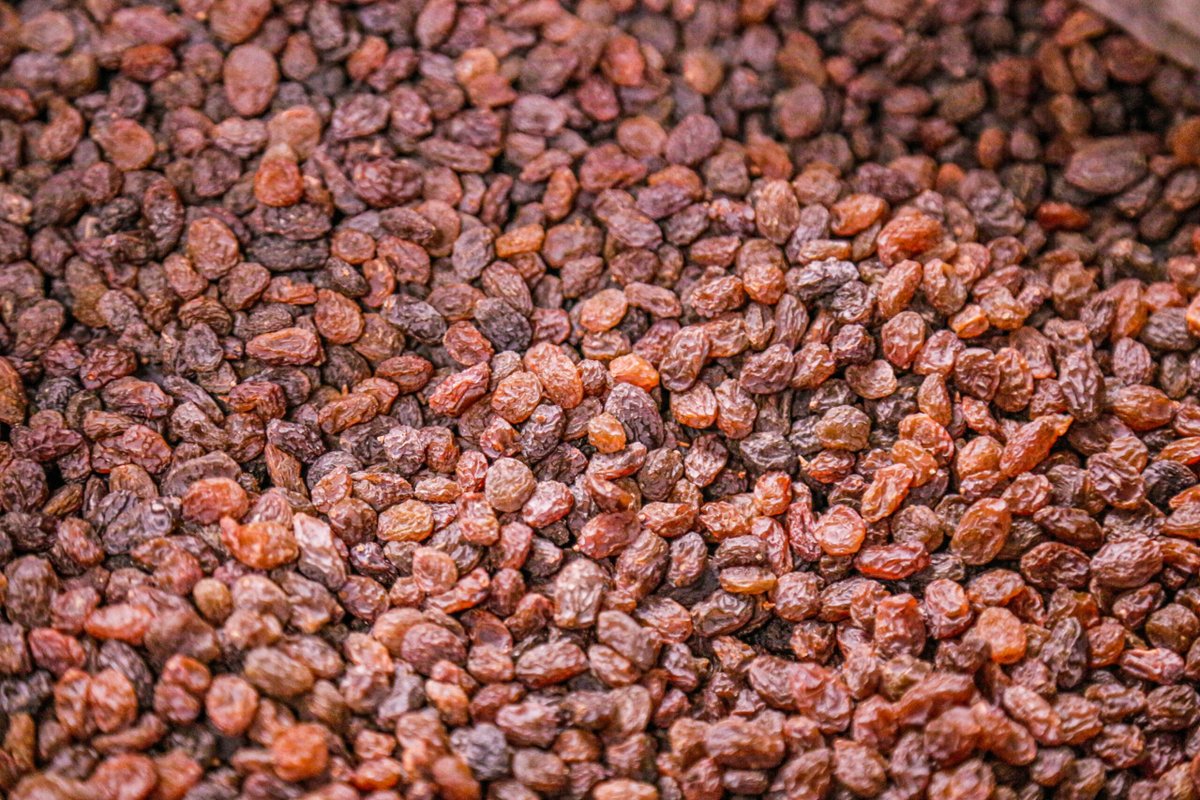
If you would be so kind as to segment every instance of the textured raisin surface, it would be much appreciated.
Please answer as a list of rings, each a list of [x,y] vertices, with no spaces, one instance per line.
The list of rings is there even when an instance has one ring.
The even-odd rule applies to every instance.
[[[1101,800],[1196,800],[1200,778],[1200,79],[1068,0],[296,0],[182,0],[178,3],[0,2],[0,797],[16,800]]]

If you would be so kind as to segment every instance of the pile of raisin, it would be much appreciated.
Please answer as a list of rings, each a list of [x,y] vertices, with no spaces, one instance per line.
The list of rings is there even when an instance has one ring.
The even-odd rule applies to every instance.
[[[34,800],[1200,800],[1200,78],[1070,0],[23,0],[0,3],[0,798]]]

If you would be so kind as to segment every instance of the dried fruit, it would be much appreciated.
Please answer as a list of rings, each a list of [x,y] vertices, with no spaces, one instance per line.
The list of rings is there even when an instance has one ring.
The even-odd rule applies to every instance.
[[[1200,418],[1196,388],[1200,334],[1200,126],[1196,76],[1094,14],[1063,2],[946,0],[525,3],[188,1],[175,4],[29,3],[0,12],[0,796],[17,800],[335,800],[591,798],[595,800],[1193,798],[1200,783],[1200,593]]]

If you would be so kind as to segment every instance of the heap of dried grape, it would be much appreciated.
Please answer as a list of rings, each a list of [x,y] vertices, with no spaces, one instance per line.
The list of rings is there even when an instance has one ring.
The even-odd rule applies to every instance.
[[[494,2],[197,0],[122,7],[117,0],[32,0],[0,9],[0,792],[17,800],[681,799],[1195,800],[1200,793],[1200,401],[1200,80],[1062,0],[500,0]]]

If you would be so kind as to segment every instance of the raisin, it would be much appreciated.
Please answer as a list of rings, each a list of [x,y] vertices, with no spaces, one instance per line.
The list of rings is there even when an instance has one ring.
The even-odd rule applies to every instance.
[[[98,795],[102,800],[390,797],[794,798],[1191,797],[1196,779],[1200,613],[1190,576],[1200,570],[1200,417],[1192,388],[1200,329],[1200,131],[1194,74],[1094,13],[1054,4],[867,2],[613,4],[422,2],[396,16],[396,4],[186,0],[178,7],[29,8],[0,17],[0,617],[0,794],[20,800]]]

